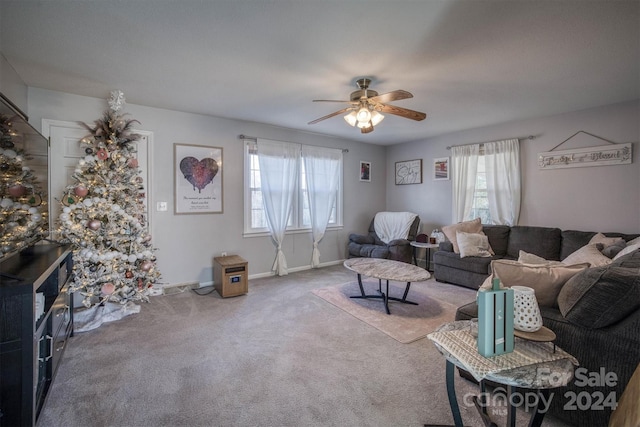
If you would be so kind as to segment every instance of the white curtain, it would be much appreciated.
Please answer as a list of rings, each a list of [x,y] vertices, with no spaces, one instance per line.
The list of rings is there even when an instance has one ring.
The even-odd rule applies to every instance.
[[[320,266],[320,253],[318,245],[325,233],[336,199],[340,177],[340,168],[342,161],[342,151],[320,147],[306,146],[302,145],[302,156],[304,163],[309,207],[313,242],[313,248],[311,264],[312,268]]]
[[[258,139],[257,142],[260,171],[261,187],[268,228],[277,250],[276,257],[272,269],[278,276],[288,275],[286,259],[282,250],[282,246],[288,221],[291,213],[295,196],[298,173],[300,153],[300,145],[263,139]]]
[[[451,148],[452,152],[452,169],[451,167],[453,189],[452,200],[452,209],[453,223],[464,221],[466,217],[470,214],[473,204],[476,182],[477,168],[480,144],[472,144],[474,145],[455,146]]]
[[[521,193],[520,166],[519,143],[518,139],[509,139],[511,140],[498,141],[484,144],[484,151],[489,207],[492,223],[512,226],[517,225],[520,211]]]

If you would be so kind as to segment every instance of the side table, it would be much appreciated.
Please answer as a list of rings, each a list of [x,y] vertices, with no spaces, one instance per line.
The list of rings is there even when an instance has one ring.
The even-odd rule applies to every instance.
[[[488,413],[485,398],[485,380],[507,386],[507,426],[515,427],[516,410],[512,396],[514,388],[531,390],[536,397],[529,424],[530,427],[539,427],[542,423],[545,413],[540,406],[540,402],[548,402],[551,389],[566,385],[573,377],[574,367],[578,365],[577,359],[553,344],[530,341],[516,337],[514,352],[484,359],[477,351],[477,338],[474,334],[472,321],[456,321],[442,325],[433,333],[428,336],[446,360],[446,381],[448,398],[454,422],[456,427],[463,426],[454,386],[454,374],[456,366],[467,371],[480,382],[481,395],[473,397],[473,402],[486,426],[496,426]]]
[[[425,248],[425,269],[430,272],[433,272],[433,269],[430,268],[432,264],[432,257],[431,250],[439,247],[439,244],[434,244],[425,242],[421,242],[411,241],[410,244],[413,250],[413,254],[414,264],[417,265],[417,248]]]

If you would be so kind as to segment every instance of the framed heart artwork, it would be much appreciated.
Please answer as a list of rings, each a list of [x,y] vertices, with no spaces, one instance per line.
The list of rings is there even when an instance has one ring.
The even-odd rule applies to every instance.
[[[223,177],[222,148],[209,146],[180,144],[175,143],[174,149],[175,214],[200,214],[223,213]]]

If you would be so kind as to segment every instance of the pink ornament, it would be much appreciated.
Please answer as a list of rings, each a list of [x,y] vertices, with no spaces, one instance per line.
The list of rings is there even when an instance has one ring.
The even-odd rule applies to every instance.
[[[78,196],[80,197],[84,197],[88,194],[88,190],[85,186],[79,185],[74,189],[74,193]]]
[[[99,229],[101,225],[101,223],[99,220],[93,219],[94,220],[90,220],[87,224],[87,227],[94,231]]]
[[[138,160],[135,158],[130,158],[127,163],[130,168],[137,168],[138,166]]]
[[[11,185],[8,189],[9,194],[14,197],[19,197],[23,196],[26,192],[26,187],[20,184]]]
[[[105,283],[101,288],[101,293],[104,295],[111,295],[115,290],[115,286],[114,284],[109,282],[110,283]]]
[[[147,260],[144,260],[140,265],[140,269],[143,271],[148,271],[152,268],[153,264],[151,261]]]
[[[98,150],[96,154],[99,160],[105,160],[109,157],[109,153],[104,149],[102,148]]]

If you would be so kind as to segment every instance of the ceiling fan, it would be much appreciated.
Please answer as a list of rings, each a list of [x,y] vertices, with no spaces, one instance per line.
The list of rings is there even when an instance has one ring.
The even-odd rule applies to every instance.
[[[313,100],[313,102],[335,102],[352,104],[350,106],[325,116],[312,121],[308,123],[309,125],[317,123],[321,121],[344,113],[348,113],[344,117],[348,124],[359,127],[362,133],[369,133],[374,130],[374,126],[380,123],[384,117],[383,113],[387,113],[418,121],[426,119],[426,114],[424,113],[388,104],[390,102],[404,99],[413,98],[412,94],[403,90],[397,90],[379,95],[376,91],[368,89],[371,80],[367,78],[361,78],[356,81],[358,89],[350,94],[350,100]]]

